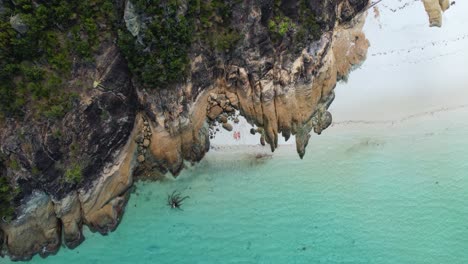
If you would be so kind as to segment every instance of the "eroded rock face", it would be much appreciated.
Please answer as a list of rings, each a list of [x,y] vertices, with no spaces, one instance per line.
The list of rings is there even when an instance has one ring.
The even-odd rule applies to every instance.
[[[442,26],[442,13],[450,7],[450,3],[449,0],[423,0],[424,6],[427,13],[429,17],[430,26],[433,27],[433,26],[440,27]]]
[[[23,123],[8,119],[0,130],[1,155],[5,159],[16,160],[18,168],[9,168],[1,172],[14,182],[14,186],[19,192],[15,200],[16,205],[21,205],[16,211],[16,215],[12,222],[3,219],[0,224],[3,243],[0,243],[0,252],[18,260],[28,259],[35,254],[48,255],[57,251],[62,241],[68,247],[73,248],[83,242],[82,225],[86,224],[94,230],[106,233],[114,229],[118,224],[128,197],[126,192],[133,182],[131,177],[134,166],[135,147],[130,138],[134,135],[137,105],[135,88],[132,84],[128,67],[115,46],[104,43],[93,67],[85,66],[74,69],[74,79],[67,84],[71,86],[87,86],[69,113],[61,120],[52,124],[36,122],[27,115]],[[67,171],[79,167],[79,178],[73,179],[67,178]],[[92,89],[94,81],[97,85]]]
[[[219,97],[228,98],[235,102],[235,106],[248,121],[263,129],[264,140],[270,145],[272,152],[277,148],[279,133],[287,140],[292,135],[296,135],[297,151],[302,158],[309,139],[309,134],[312,130],[319,134],[331,124],[332,119],[331,115],[327,110],[334,98],[333,88],[338,80],[346,77],[352,68],[362,62],[365,58],[369,44],[362,31],[364,17],[352,22],[352,27],[348,22],[346,27],[337,26],[333,33],[324,34],[321,39],[315,42],[309,47],[303,50],[299,57],[290,61],[276,61],[271,69],[257,80],[251,78],[256,74],[249,71],[248,66],[241,67],[237,65],[225,65],[223,70],[226,74],[217,80],[212,92],[208,98],[209,105],[207,115],[210,120],[216,119],[225,110],[218,104],[213,105],[213,97],[219,102]],[[259,64],[250,67],[254,69],[262,66],[260,61],[255,63]]]
[[[62,224],[63,239],[63,243],[69,248],[74,248],[80,244],[84,239],[82,232],[82,227],[83,221],[82,216],[81,203],[78,196],[78,192],[72,192],[64,198],[62,200],[54,202],[55,209],[54,207],[56,217],[60,219]]]
[[[59,221],[54,212],[54,206],[49,196],[43,192],[35,191],[31,196],[26,198],[27,200],[20,208],[19,217],[10,223],[2,223],[0,226],[4,233],[5,246],[12,260],[29,260],[34,254],[38,253],[44,257],[50,254],[54,254],[60,248],[60,237],[61,231]]]
[[[15,259],[27,259],[36,254],[46,255],[57,250],[62,242],[71,249],[83,242],[82,225],[88,225],[91,230],[106,234],[118,226],[128,198],[134,171],[157,171],[160,175],[169,172],[176,176],[184,167],[184,162],[199,162],[209,149],[209,121],[219,118],[222,113],[231,114],[235,108],[250,122],[258,127],[255,132],[262,133],[262,143],[270,145],[272,152],[277,148],[279,133],[287,139],[295,134],[298,154],[303,157],[312,130],[319,134],[331,124],[331,115],[327,110],[334,98],[333,90],[338,80],[346,77],[350,70],[365,59],[368,43],[361,30],[364,16],[357,20],[353,18],[366,7],[368,0],[337,0],[317,1],[312,2],[324,31],[320,39],[310,43],[301,50],[293,52],[288,39],[276,44],[271,41],[265,21],[271,14],[272,1],[245,1],[233,10],[233,23],[245,38],[230,54],[214,54],[195,44],[190,53],[191,67],[188,80],[163,89],[147,90],[135,86],[125,62],[114,44],[106,43],[101,45],[96,65],[74,69],[71,85],[93,87],[81,93],[79,100],[72,111],[55,125],[7,122],[6,127],[0,130],[0,141],[3,153],[19,160],[20,170],[7,170],[8,175],[21,190],[17,203],[22,204],[13,221],[0,224],[0,250]],[[65,177],[67,170],[76,163],[81,166],[82,181],[71,181]],[[294,17],[298,1],[282,1],[282,6],[290,16]],[[133,19],[127,1],[126,22]],[[137,34],[138,28],[130,23],[130,30]],[[55,130],[65,131],[62,136],[56,136]],[[20,138],[16,131],[25,131]],[[222,121],[228,131],[229,123]]]

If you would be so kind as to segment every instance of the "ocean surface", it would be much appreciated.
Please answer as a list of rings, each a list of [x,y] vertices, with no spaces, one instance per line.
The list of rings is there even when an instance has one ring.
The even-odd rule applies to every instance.
[[[451,111],[430,113],[395,123],[381,124],[341,124],[330,128],[321,135],[312,137],[304,160],[299,159],[292,145],[283,145],[270,157],[259,154],[268,153],[268,148],[259,146],[237,146],[214,148],[202,162],[185,170],[176,180],[170,179],[162,182],[138,183],[130,199],[122,222],[116,231],[105,237],[85,231],[86,241],[75,250],[62,248],[57,255],[44,259],[36,256],[30,263],[162,263],[172,264],[179,263],[330,263],[415,264],[468,263],[468,109],[459,109]],[[167,195],[174,190],[190,196],[179,210],[169,208],[166,204]]]

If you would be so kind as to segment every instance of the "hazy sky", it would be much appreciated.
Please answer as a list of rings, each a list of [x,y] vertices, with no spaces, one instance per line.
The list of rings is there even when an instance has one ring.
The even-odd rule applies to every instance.
[[[364,30],[371,44],[367,59],[360,68],[351,73],[347,83],[339,83],[335,91],[338,96],[330,108],[335,121],[352,120],[398,119],[411,114],[454,105],[468,104],[468,1],[464,0],[459,1],[442,15],[444,19],[442,28],[430,27],[422,2],[411,0],[384,0],[378,5],[380,12],[380,18],[374,18],[374,10],[370,9]],[[406,2],[409,6],[395,12],[391,10],[405,5]]]

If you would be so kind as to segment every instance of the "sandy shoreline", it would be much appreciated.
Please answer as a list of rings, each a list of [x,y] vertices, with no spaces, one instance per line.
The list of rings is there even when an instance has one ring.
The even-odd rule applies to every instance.
[[[412,4],[400,9],[397,16],[392,10],[403,4],[397,0],[390,0],[379,6],[380,17],[370,11],[364,29],[365,33],[371,44],[366,61],[357,69],[351,72],[347,82],[339,82],[335,90],[337,96],[330,108],[334,122],[322,135],[332,134],[344,128],[368,129],[372,126],[387,127],[438,117],[440,124],[455,122],[459,118],[468,118],[468,79],[465,64],[468,59],[468,19],[465,12],[468,8],[468,1],[457,2],[456,8],[449,9],[444,15],[444,24],[442,28],[429,28],[423,4]],[[251,126],[241,117],[241,122],[235,125],[232,133],[221,129],[211,142],[213,146],[234,145],[259,145],[260,135],[250,135]],[[293,136],[287,143],[281,136],[278,144],[295,144]],[[241,137],[238,141],[232,136],[234,132],[240,132]],[[398,18],[405,15],[405,19]]]
[[[336,98],[330,108],[334,121],[338,123],[351,120],[394,121],[403,119],[410,116],[433,111],[440,109],[457,107],[468,103],[468,78],[465,63],[468,59],[468,20],[466,13],[468,2],[464,1],[457,1],[456,5],[445,12],[443,28],[432,28],[428,26],[427,18],[422,3],[411,4],[401,8],[406,1],[390,0],[383,5],[378,5],[380,16],[375,16],[371,10],[364,26],[364,31],[371,44],[368,51],[367,60],[357,69],[350,74],[348,81],[339,83],[335,89]],[[396,14],[393,10],[399,10]]]
[[[390,120],[347,120],[335,122],[319,136],[312,133],[311,144],[312,149],[315,141],[319,140],[324,137],[331,136],[354,134],[359,130],[364,135],[369,133],[386,134],[398,133],[397,130],[408,130],[418,128],[423,132],[431,133],[436,125],[440,130],[468,119],[468,104],[450,107],[443,107],[419,113],[412,113],[400,119]],[[265,153],[270,153],[270,149],[268,146],[262,147],[259,143],[260,135],[251,135],[249,131],[251,127],[243,117],[241,121],[235,125],[233,132],[226,131],[221,128],[211,143],[211,151],[235,150],[237,146],[245,150],[245,147],[250,147],[255,151],[259,151],[263,149]],[[282,138],[280,138],[280,145],[288,145],[295,146],[295,140],[293,135],[287,142]],[[234,139],[233,133],[237,131],[241,132],[241,140]]]

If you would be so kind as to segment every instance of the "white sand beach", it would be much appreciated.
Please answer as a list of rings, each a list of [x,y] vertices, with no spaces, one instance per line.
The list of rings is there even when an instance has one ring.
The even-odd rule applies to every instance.
[[[468,1],[459,1],[442,15],[444,19],[442,28],[429,27],[429,21],[422,2],[412,1],[385,0],[377,5],[379,16],[374,9],[369,9],[364,31],[371,45],[368,51],[367,60],[358,68],[351,72],[347,81],[339,82],[335,90],[336,98],[329,110],[332,114],[334,122],[321,136],[343,127],[371,125],[390,126],[406,121],[438,115],[442,123],[453,118],[468,117],[468,78],[468,71],[465,63],[468,59],[468,17],[466,11],[468,7]],[[221,128],[212,141],[212,146],[233,145],[259,145],[259,135],[252,136],[249,132],[252,126],[241,117],[241,122],[235,125],[232,133]],[[293,136],[287,143],[281,137],[279,144],[295,144]],[[233,132],[240,132],[241,138],[237,140],[233,137]],[[439,114],[450,110],[449,114]]]

